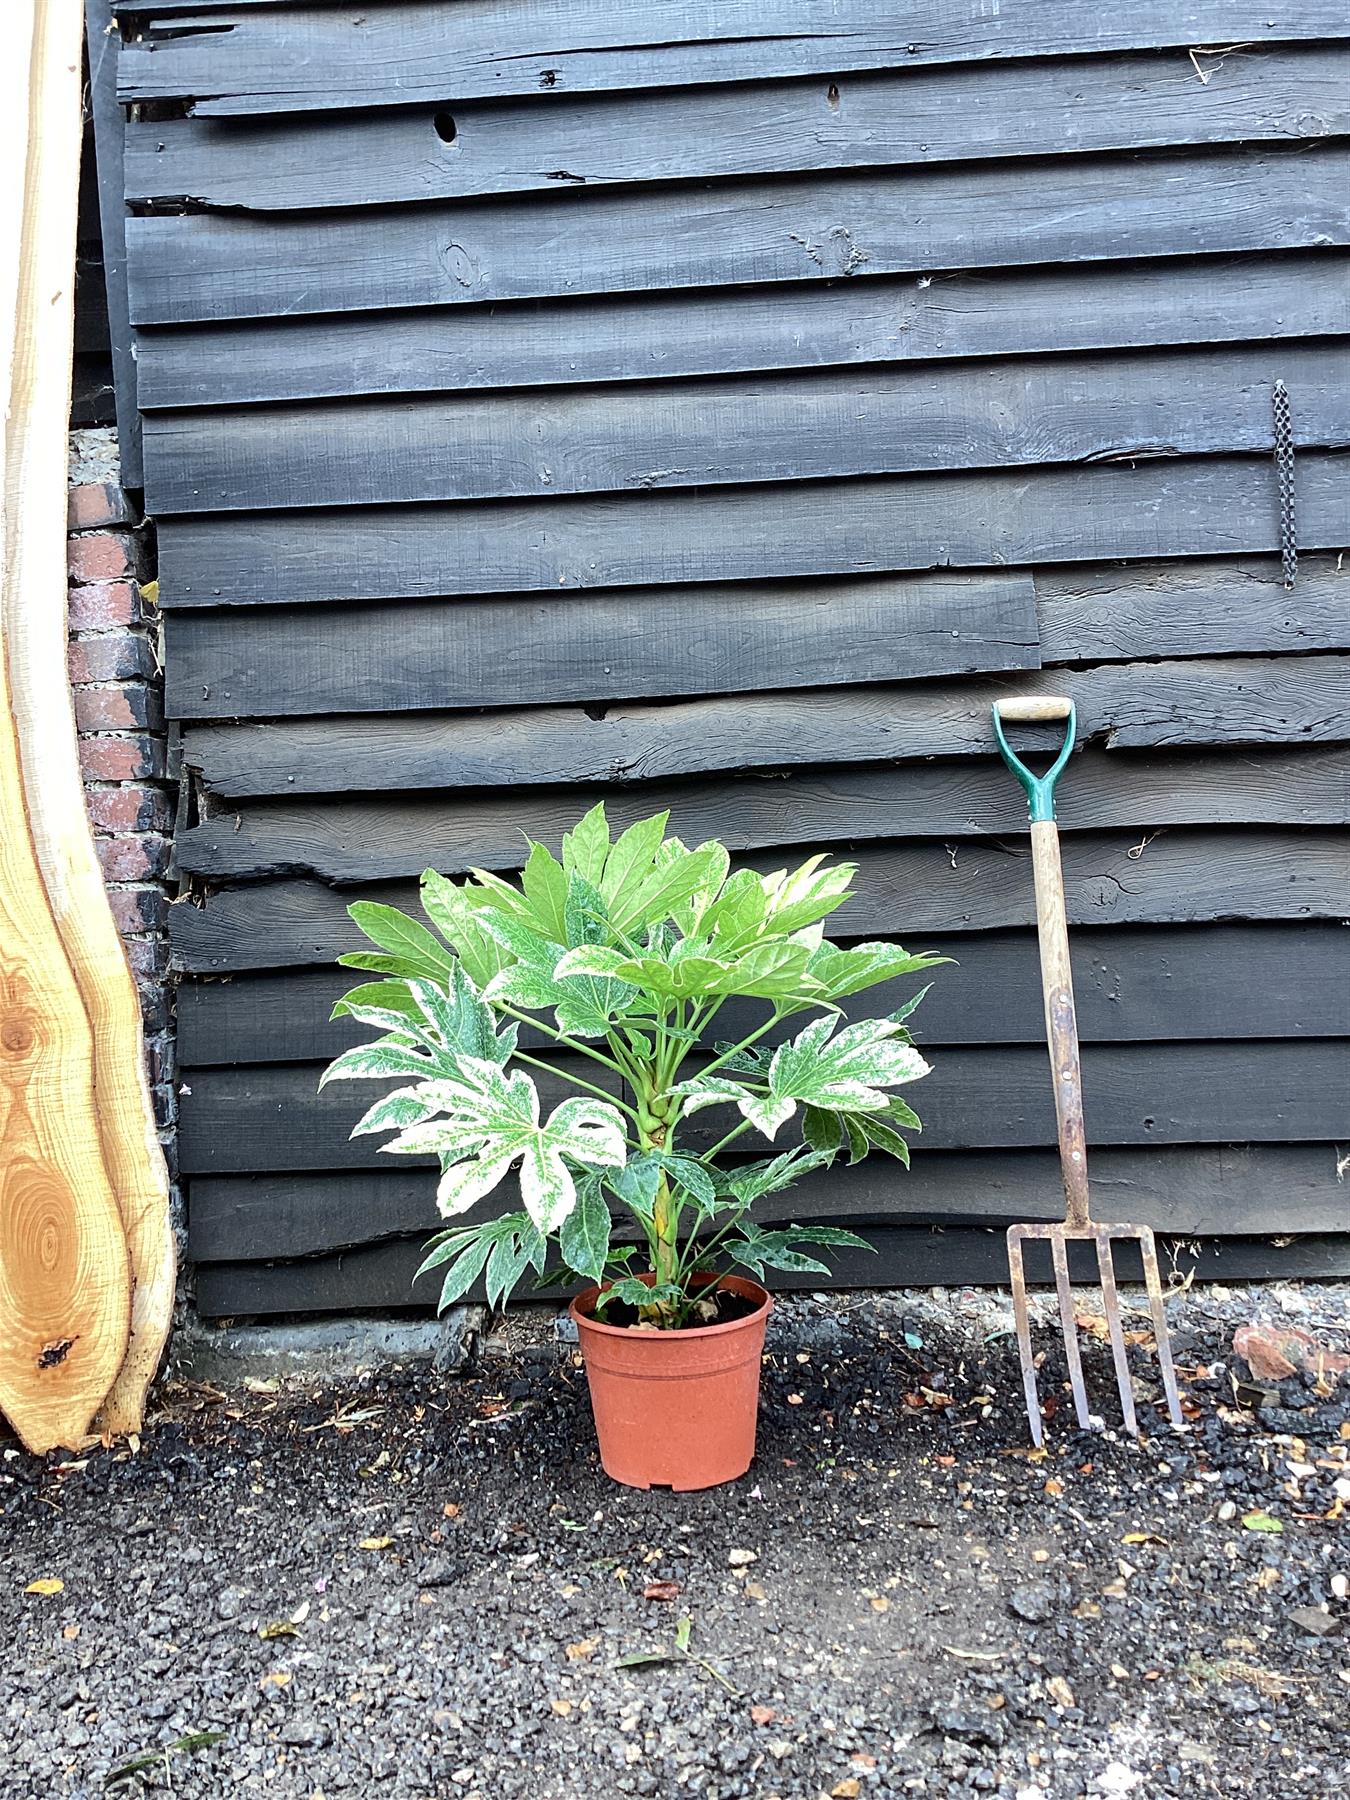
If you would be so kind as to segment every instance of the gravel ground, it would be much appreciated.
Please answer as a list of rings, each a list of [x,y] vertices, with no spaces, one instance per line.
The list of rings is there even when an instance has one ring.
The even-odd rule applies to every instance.
[[[1234,1325],[1259,1313],[1297,1320],[1343,1350],[1350,1339],[1350,1289],[1194,1292],[1170,1302],[1191,1425],[1144,1444],[1075,1432],[1062,1402],[1043,1457],[1030,1455],[1003,1302],[985,1295],[800,1298],[780,1304],[771,1323],[758,1461],[744,1482],[706,1495],[639,1494],[607,1484],[598,1464],[583,1377],[546,1316],[520,1314],[474,1373],[449,1379],[422,1368],[376,1372],[335,1391],[169,1386],[140,1445],[34,1462],[7,1445],[0,1461],[0,1791],[6,1799],[168,1791],[179,1796],[460,1796],[464,1800],[572,1800],[612,1794],[850,1800],[877,1795],[1301,1796],[1325,1800],[1345,1792],[1350,1692],[1345,1593],[1350,1387],[1303,1373],[1262,1391],[1230,1349]],[[1109,1364],[1097,1349],[1088,1358],[1096,1394],[1112,1394]],[[1146,1345],[1135,1351],[1140,1396],[1154,1394]],[[1052,1348],[1041,1373],[1050,1394],[1064,1374]]]

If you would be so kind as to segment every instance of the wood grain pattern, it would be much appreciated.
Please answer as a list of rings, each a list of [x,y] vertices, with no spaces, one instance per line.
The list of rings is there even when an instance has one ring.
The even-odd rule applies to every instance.
[[[960,683],[826,689],[648,705],[626,704],[482,714],[393,713],[190,726],[183,735],[184,760],[220,799],[441,788],[516,787],[540,784],[647,781],[702,772],[969,756],[988,753],[990,704],[1001,695],[1067,693],[1077,705],[1079,741],[1102,740],[1109,749],[1326,742],[1350,740],[1350,659],[1340,655],[1105,665],[1086,670],[1026,672]],[[270,709],[281,712],[287,703],[283,689]]]
[[[1350,152],[1336,144],[1239,156],[1217,152],[1106,159],[1052,158],[1031,182],[1015,161],[983,169],[977,182],[961,169],[840,176],[794,176],[722,189],[696,186],[632,192],[604,191],[312,215],[190,214],[129,219],[132,319],[136,325],[429,305],[446,306],[574,294],[739,285],[1043,263],[1345,245],[1350,239]]]
[[[814,583],[809,587],[745,583],[657,589],[640,597],[601,592],[543,598],[351,608],[320,617],[301,609],[256,609],[242,631],[237,614],[224,610],[176,612],[167,619],[166,705],[172,717],[191,718],[517,705],[557,699],[592,700],[604,692],[660,697],[683,692],[731,692],[808,680],[820,684],[1034,668],[1039,660],[1037,615],[1031,578],[1027,572],[937,573]]]
[[[1350,933],[1337,924],[1164,926],[1077,930],[1071,940],[1079,1029],[1085,1043],[1350,1036]],[[177,992],[178,1052],[182,1067],[330,1059],[369,1034],[348,1018],[330,1019],[333,1004],[359,978],[347,969],[317,968],[181,982]],[[924,933],[920,947],[956,959],[937,974],[913,1026],[921,1044],[1041,1043],[1043,1034],[1034,940],[1022,930],[966,936]],[[908,977],[844,1002],[847,1017],[877,1017],[907,999],[918,984]],[[759,1021],[748,1006],[725,1008],[715,1028],[718,1038],[732,1038],[743,1014],[747,1031]],[[989,995],[998,996],[996,1016],[991,1017]]]
[[[174,606],[401,598],[631,586],[837,574],[862,575],[910,569],[1268,552],[1278,549],[1278,502],[1271,461],[1212,457],[1066,469],[923,475],[712,490],[384,508],[168,518],[159,533],[161,605]],[[1299,539],[1307,550],[1340,548],[1350,477],[1344,458],[1309,452],[1298,461]]]
[[[421,1239],[366,1247],[337,1255],[292,1261],[207,1264],[198,1271],[197,1308],[207,1318],[395,1308],[431,1315],[437,1298],[434,1273],[414,1288],[412,1278],[423,1256]],[[880,1225],[866,1231],[875,1252],[849,1251],[833,1255],[830,1277],[775,1275],[767,1283],[774,1291],[887,1288],[934,1285],[1006,1286],[1009,1275],[1003,1230]],[[1342,1234],[1208,1239],[1159,1237],[1158,1250],[1166,1277],[1217,1282],[1344,1279],[1350,1272],[1350,1239]],[[1069,1265],[1073,1280],[1090,1287],[1097,1269],[1088,1244],[1070,1245]],[[1118,1279],[1139,1282],[1143,1275],[1134,1246],[1121,1244],[1113,1252]],[[1029,1258],[1028,1283],[1043,1286],[1052,1280],[1048,1266]],[[539,1298],[562,1298],[562,1289]]]
[[[585,798],[567,790],[528,789],[505,799],[495,793],[472,799],[398,797],[259,803],[210,819],[178,836],[179,869],[214,880],[311,873],[336,884],[387,881],[435,867],[445,874],[520,867],[529,838],[558,848],[563,834],[586,808]],[[1025,829],[1025,800],[996,757],[954,765],[917,764],[674,785],[623,792],[606,802],[615,830],[668,808],[671,830],[691,844],[717,837],[733,851],[891,838],[900,827],[910,836],[957,840]],[[1237,763],[1226,754],[1123,758],[1091,749],[1079,755],[1062,782],[1057,809],[1065,831],[1204,825],[1341,825],[1350,823],[1350,750],[1332,747],[1297,751],[1252,749]]]
[[[1295,591],[1284,590],[1278,562],[1263,558],[1205,559],[1147,565],[1111,564],[1061,566],[1038,570],[1034,579],[1045,664],[1124,662],[1137,657],[1195,657],[1267,651],[1300,655],[1310,651],[1350,649],[1350,566],[1338,556],[1301,558]]]
[[[1343,134],[1350,123],[1350,48],[1326,44],[1243,50],[1205,60],[1203,83],[1189,54],[1036,62],[627,94],[408,107],[223,121],[195,117],[132,122],[127,133],[126,194],[135,203],[188,199],[194,204],[264,211],[365,206],[575,187],[940,163],[960,160],[1316,138]]]
[[[1072,836],[1064,846],[1069,918],[1072,926],[1193,923],[1221,920],[1340,920],[1350,879],[1350,838],[1335,832],[1168,830],[1141,841],[1140,833]],[[936,933],[971,933],[1028,925],[1033,919],[1030,870],[1020,831],[1017,839],[860,847],[857,892],[831,921],[838,936],[888,936],[914,942]],[[169,926],[178,967],[207,973],[329,964],[341,952],[362,947],[364,941],[345,915],[349,896],[319,882],[290,879],[217,891],[200,903],[173,907]],[[416,910],[416,885],[408,882],[361,890],[361,895]]]
[[[22,614],[44,608],[61,621],[65,597],[66,421],[68,415],[80,133],[81,14],[54,0],[24,0],[11,24],[11,49],[0,84],[7,118],[21,120],[21,202],[6,210],[0,259],[0,317],[8,319],[4,357],[6,444],[0,596],[3,642],[0,652],[0,1409],[26,1448],[40,1455],[59,1445],[77,1447],[123,1365],[130,1326],[131,1279],[126,1238],[101,1139],[95,1038],[66,941],[44,884],[41,849],[70,842],[71,820],[83,820],[83,795],[73,762],[39,770],[31,760],[52,744],[20,738],[36,694],[65,690],[64,634],[15,632]],[[63,903],[60,914],[68,929],[84,918]],[[125,1054],[139,1045],[124,1035],[118,1047]]]
[[[1093,1190],[1104,1216],[1135,1219],[1158,1230],[1230,1237],[1272,1228],[1271,1195],[1309,1231],[1337,1233],[1344,1225],[1344,1201],[1334,1174],[1334,1145],[1105,1148],[1093,1156]],[[436,1228],[433,1173],[411,1168],[260,1177],[199,1175],[192,1183],[188,1253],[195,1265],[323,1256]],[[874,1155],[862,1164],[807,1176],[786,1196],[772,1196],[754,1212],[763,1222],[815,1218],[961,1224],[1062,1218],[1057,1157],[1045,1151],[931,1153],[924,1150],[908,1172]],[[506,1210],[510,1196],[483,1203],[488,1216]]]
[[[1350,282],[1342,252],[1318,252],[964,273],[799,286],[601,296],[462,309],[450,333],[438,308],[144,329],[138,336],[136,370],[140,404],[148,409],[413,392],[561,385],[802,368],[921,362],[942,357],[992,356],[1350,333]]]
[[[1273,447],[1270,392],[1276,378],[1300,396],[1296,434],[1299,447],[1337,448],[1350,443],[1350,347],[1343,341],[1324,346],[1289,344],[926,367],[841,376],[837,371],[751,379],[560,389],[493,398],[466,396],[225,410],[151,415],[145,425],[146,504],[158,514],[648,491],[702,486],[1165,456],[1268,451]]]
[[[913,0],[898,25],[894,8],[879,0],[854,0],[844,21],[830,0],[600,0],[540,0],[524,10],[504,42],[499,9],[487,0],[457,0],[449,22],[429,15],[424,6],[379,7],[352,26],[343,12],[314,7],[259,8],[246,2],[244,10],[225,10],[184,36],[155,31],[132,43],[124,61],[120,91],[125,102],[190,96],[203,114],[306,111],[496,94],[557,94],[894,67],[1175,46],[1345,37],[1344,11],[1324,0],[1273,6],[1244,0],[1191,0],[1182,5],[1143,0],[1119,11],[1086,11],[1077,0],[1002,0],[996,11],[976,0]],[[150,14],[181,9],[140,5],[132,10]]]
[[[1106,1145],[1330,1141],[1344,1126],[1344,1051],[1338,1042],[1287,1040],[1275,1043],[1089,1045],[1082,1054],[1089,1143]],[[317,1093],[320,1064],[196,1070],[181,1108],[181,1164],[187,1175],[382,1168],[389,1162],[375,1138],[350,1139],[350,1128],[377,1092],[336,1083]],[[1050,1147],[1056,1142],[1055,1115],[1044,1046],[1002,1046],[932,1050],[933,1071],[905,1094],[925,1121],[921,1150]],[[709,1110],[686,1121],[679,1142],[702,1153],[727,1131],[728,1114]],[[562,1085],[541,1075],[541,1094],[562,1095]]]

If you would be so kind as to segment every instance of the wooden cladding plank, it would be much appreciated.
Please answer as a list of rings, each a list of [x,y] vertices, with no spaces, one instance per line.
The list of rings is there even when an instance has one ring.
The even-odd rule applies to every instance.
[[[1105,1216],[1147,1224],[1156,1230],[1228,1237],[1280,1228],[1308,1232],[1343,1232],[1346,1200],[1335,1173],[1334,1145],[1109,1148],[1092,1153],[1091,1172],[1094,1200]],[[438,1228],[433,1171],[411,1168],[377,1172],[195,1177],[190,1188],[188,1255],[198,1266],[225,1261],[248,1262],[323,1255]],[[762,1202],[755,1215],[766,1220],[832,1218],[894,1222],[978,1223],[1062,1219],[1063,1202],[1057,1157],[1048,1151],[918,1153],[909,1172],[875,1155],[862,1164],[807,1176],[793,1189]],[[499,1200],[485,1205],[487,1217],[507,1209]],[[1272,1195],[1280,1195],[1278,1221],[1272,1217]]]
[[[277,1262],[207,1264],[197,1272],[196,1305],[202,1317],[215,1318],[405,1308],[431,1314],[438,1295],[434,1271],[414,1287],[412,1279],[424,1255],[420,1240],[394,1242],[327,1257]],[[884,1288],[935,1285],[1007,1285],[1008,1271],[1003,1232],[970,1228],[937,1229],[911,1226],[883,1226],[866,1232],[874,1252],[851,1251],[832,1257],[831,1275],[773,1275],[767,1284],[776,1291]],[[1301,1237],[1159,1240],[1159,1251],[1167,1276],[1228,1283],[1280,1279],[1342,1279],[1350,1274],[1350,1240],[1342,1233]],[[1137,1282],[1143,1278],[1138,1258],[1130,1245],[1119,1245],[1114,1253],[1118,1278]],[[1075,1281],[1092,1285],[1096,1264],[1078,1253],[1092,1247],[1072,1245],[1069,1268]],[[1033,1286],[1052,1281],[1048,1267],[1029,1259],[1027,1273]]]
[[[790,586],[726,585],[445,604],[435,601],[353,606],[317,618],[309,608],[257,608],[244,629],[229,609],[174,611],[165,620],[167,707],[173,717],[196,719],[541,705],[549,702],[651,698],[954,675],[979,670],[1035,668],[1039,620],[1046,664],[1274,651],[1350,650],[1350,572],[1337,557],[1303,556],[1294,591],[1284,590],[1279,560],[1254,558],[1036,571],[1034,606],[1026,572],[885,577]],[[521,766],[506,720],[497,720],[504,733],[492,754]],[[1213,729],[1218,729],[1218,698],[1196,670],[1198,705],[1214,702]],[[607,722],[587,720],[586,739],[604,735]],[[626,713],[614,710],[615,730],[625,730]],[[462,735],[481,728],[468,722],[453,728]],[[359,730],[379,741],[368,717]]]
[[[166,703],[172,716],[191,718],[522,705],[557,699],[594,699],[599,685],[608,693],[660,697],[689,692],[729,692],[808,680],[822,684],[1033,668],[1039,663],[1037,615],[1031,577],[1025,572],[937,573],[814,583],[809,587],[750,584],[658,589],[641,598],[638,614],[631,594],[595,592],[544,598],[343,608],[337,617],[291,608],[256,608],[245,631],[230,611],[176,612],[167,619]]]
[[[209,819],[178,837],[178,866],[184,873],[216,880],[310,873],[337,884],[382,881],[417,875],[428,865],[450,875],[476,867],[519,868],[528,837],[556,846],[589,801],[573,792],[529,788],[502,799],[393,798],[262,803]],[[620,790],[605,800],[616,830],[656,811],[669,809],[672,829],[689,844],[717,838],[733,851],[890,838],[899,829],[915,837],[958,839],[1021,831],[1027,815],[1024,796],[996,756],[975,762],[919,764]],[[1227,754],[1120,758],[1092,749],[1080,753],[1062,782],[1056,806],[1063,832],[1193,825],[1341,825],[1350,823],[1350,750],[1333,747],[1295,751],[1252,749],[1239,760]]]
[[[1280,378],[1297,397],[1296,440],[1300,447],[1343,448],[1350,440],[1350,338],[1327,345],[1271,344],[973,365],[956,363],[842,376],[836,371],[731,380],[561,389],[494,397],[442,396],[391,403],[386,399],[149,415],[145,424],[146,502],[155,515],[617,492],[1143,457],[1267,451],[1272,448],[1271,387]]]
[[[991,702],[1005,694],[1065,693],[1076,701],[1080,742],[1102,739],[1108,748],[1330,743],[1350,740],[1350,657],[1311,656],[1128,664],[1007,675],[954,685],[825,689],[679,702],[478,714],[397,713],[189,727],[183,737],[183,756],[211,793],[225,800],[272,796],[654,780],[702,772],[971,756],[989,752]]]
[[[1035,573],[1037,605],[1045,664],[1094,663],[1145,657],[1188,657],[1264,651],[1293,653],[1350,648],[1350,568],[1340,556],[1300,559],[1295,587],[1285,591],[1278,562],[1256,558],[1135,565],[1107,564],[1043,569]]]
[[[1120,9],[1088,9],[1075,0],[1005,0],[995,9],[977,0],[913,0],[897,23],[895,7],[880,0],[853,0],[844,17],[830,0],[547,0],[512,11],[511,29],[504,32],[500,8],[486,0],[457,0],[449,16],[420,4],[378,8],[352,20],[349,10],[297,7],[211,12],[188,26],[151,27],[127,47],[119,90],[124,102],[191,98],[198,113],[223,115],[324,110],[494,95],[559,94],[889,68],[1190,45],[1345,38],[1345,11],[1326,0],[1274,7],[1245,0],[1191,0],[1183,6],[1152,0]]]
[[[1287,925],[1224,925],[1078,931],[1072,945],[1078,1028],[1084,1042],[1350,1036],[1350,933],[1336,923]],[[181,982],[177,994],[178,1058],[183,1067],[329,1059],[370,1034],[349,1018],[330,1019],[333,1003],[361,977],[349,969],[320,969]],[[936,975],[914,1027],[924,1044],[1040,1043],[1044,1029],[1035,942],[1025,931],[966,937],[924,935],[921,948],[956,958]],[[850,1017],[878,1016],[908,997],[917,984],[912,977],[857,996],[844,1007]],[[734,1037],[737,1018],[727,1008],[715,1027],[718,1038]],[[990,995],[997,996],[997,1016],[991,1016]],[[780,1036],[798,1028],[788,1021]]]
[[[399,1241],[334,1256],[272,1263],[226,1263],[203,1266],[196,1282],[197,1311],[206,1319],[403,1308],[418,1314],[434,1312],[437,1294],[434,1272],[414,1287],[413,1279],[423,1254],[419,1241]],[[1005,1287],[1009,1276],[1003,1233],[973,1228],[936,1229],[901,1225],[867,1232],[874,1253],[853,1250],[833,1258],[830,1276],[772,1275],[767,1285],[775,1291],[984,1285]],[[1161,1239],[1158,1247],[1168,1277],[1215,1282],[1344,1278],[1350,1271],[1350,1242],[1341,1234],[1289,1238]],[[1141,1265],[1130,1245],[1120,1245],[1114,1252],[1119,1279],[1142,1281]],[[1092,1285],[1096,1267],[1077,1252],[1090,1247],[1074,1244],[1069,1255],[1073,1280]],[[1034,1286],[1050,1282],[1049,1272],[1029,1262],[1028,1279]],[[564,1289],[535,1298],[562,1300]]]
[[[1097,60],[1048,61],[601,96],[422,106],[228,121],[189,117],[132,123],[127,136],[126,196],[135,203],[188,199],[192,204],[266,211],[374,205],[604,185],[940,163],[962,160],[1306,139],[1344,134],[1350,126],[1350,46],[1324,44],[1238,51],[1206,61],[1203,83],[1188,52]]]
[[[1322,251],[1233,259],[1191,257],[1156,263],[962,273],[817,285],[608,296],[463,309],[450,333],[436,308],[146,329],[138,335],[136,369],[141,407],[166,408],[430,391],[579,384],[953,358],[1350,333],[1350,274],[1341,253]]]
[[[1141,844],[1140,833],[1070,835],[1063,847],[1070,924],[1077,926],[1344,918],[1350,882],[1350,838],[1341,832],[1168,830]],[[1009,841],[975,840],[958,844],[926,843],[860,848],[857,891],[832,921],[837,936],[892,936],[914,943],[934,933],[969,933],[1031,924],[1035,917],[1024,833]],[[170,909],[171,936],[178,967],[208,973],[330,964],[340,952],[361,948],[365,942],[345,914],[350,896],[318,882],[293,879],[222,889],[199,903],[183,902]],[[361,895],[416,910],[417,886],[405,882],[361,889]]]
[[[948,565],[978,566],[1272,551],[1280,546],[1277,491],[1271,459],[1179,458],[1124,465],[925,475],[675,492],[167,519],[159,530],[161,605],[201,605],[402,598],[568,589],[835,574],[861,575]],[[1339,549],[1346,527],[1350,461],[1313,452],[1298,459],[1299,536],[1306,549]]]
[[[1334,1139],[1345,1123],[1345,1045],[1340,1039],[1272,1043],[1256,1042],[1087,1046],[1082,1058],[1089,1143],[1106,1145],[1321,1141]],[[389,1162],[375,1137],[350,1138],[351,1127],[378,1092],[339,1082],[317,1092],[320,1065],[296,1064],[250,1068],[197,1069],[181,1104],[180,1161],[186,1175],[381,1168]],[[932,1072],[905,1094],[924,1119],[921,1150],[1053,1147],[1056,1132],[1050,1071],[1044,1046],[1005,1046],[935,1050]],[[679,1141],[700,1153],[718,1141],[735,1114],[702,1112],[684,1123]],[[540,1076],[551,1105],[564,1091],[563,1082]]]
[[[844,276],[1264,249],[1300,249],[1350,243],[1350,152],[1339,145],[1241,155],[1208,152],[1137,158],[1062,158],[1042,165],[1034,182],[1016,161],[983,169],[977,181],[961,169],[841,177],[794,176],[727,189],[695,186],[638,192],[602,192],[304,215],[188,214],[129,219],[132,322],[142,324],[511,300],[571,294],[837,279]]]

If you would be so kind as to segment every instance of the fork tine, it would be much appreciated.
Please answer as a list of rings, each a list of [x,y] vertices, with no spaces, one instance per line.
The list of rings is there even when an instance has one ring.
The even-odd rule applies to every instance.
[[[1051,1235],[1052,1256],[1065,1346],[1074,1401],[1080,1428],[1087,1431],[1093,1428],[1093,1419],[1088,1407],[1083,1370],[1072,1301],[1066,1240],[1061,1231],[1055,1230]]]
[[[1155,1240],[1151,1228],[1140,1226],[1138,1234],[1153,1325],[1158,1360],[1168,1405],[1169,1417],[1174,1427],[1183,1429],[1185,1421],[1181,1410],[1175,1370],[1170,1347]]]
[[[1022,1243],[1018,1228],[1014,1226],[1007,1231],[1007,1249],[1016,1331],[1024,1390],[1031,1434],[1036,1448],[1042,1448],[1043,1428],[1031,1339]]]
[[[1099,1230],[1095,1239],[1103,1304],[1126,1429],[1138,1438],[1139,1433],[1125,1343],[1123,1333],[1110,1239],[1106,1231]]]

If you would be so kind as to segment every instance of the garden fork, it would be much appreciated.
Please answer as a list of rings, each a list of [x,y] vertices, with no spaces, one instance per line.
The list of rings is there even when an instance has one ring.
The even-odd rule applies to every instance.
[[[1019,1355],[1032,1437],[1038,1449],[1042,1445],[1043,1428],[1032,1349],[1023,1250],[1026,1239],[1049,1241],[1071,1384],[1079,1426],[1083,1429],[1101,1428],[1088,1407],[1070,1284],[1068,1245],[1075,1241],[1094,1243],[1106,1322],[1126,1429],[1139,1436],[1112,1256],[1112,1241],[1135,1241],[1140,1249],[1160,1368],[1172,1424],[1183,1425],[1167,1329],[1154,1235],[1150,1227],[1095,1222],[1090,1214],[1080,1056],[1071,976],[1064,885],[1054,807],[1054,787],[1072,752],[1076,728],[1075,709],[1070,699],[1045,696],[999,700],[993,707],[994,730],[1002,756],[1028,796],[1040,961],[1066,1207],[1064,1224],[1013,1224],[1006,1235]],[[1036,776],[1010,748],[1003,723],[1067,720],[1063,744],[1050,769]]]

